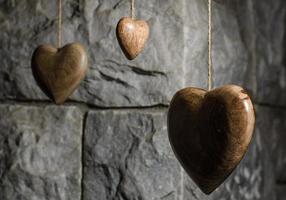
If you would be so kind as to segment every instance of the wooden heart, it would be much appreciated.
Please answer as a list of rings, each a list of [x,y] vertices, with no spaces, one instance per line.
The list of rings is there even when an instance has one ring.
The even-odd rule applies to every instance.
[[[240,86],[228,85],[208,92],[202,89],[196,88],[187,88],[177,92],[172,101],[169,109],[168,118],[168,125],[169,139],[176,156],[188,174],[204,193],[209,194],[217,188],[231,173],[239,163],[243,157],[247,149],[252,137],[255,121],[254,109],[251,101],[248,95]]]
[[[145,44],[149,36],[149,27],[146,21],[140,20],[135,20],[131,18],[125,17],[120,20],[117,26],[116,32],[117,38],[121,48],[125,55],[129,60],[132,60],[138,56],[140,52],[144,49]]]
[[[77,43],[73,43],[67,45],[62,48],[57,49],[50,45],[42,45],[37,48],[34,53],[32,59],[32,70],[35,78],[37,82],[42,89],[45,94],[53,100],[57,104],[62,104],[73,92],[77,88],[81,81],[84,77],[87,71],[87,56],[84,48],[81,44]]]

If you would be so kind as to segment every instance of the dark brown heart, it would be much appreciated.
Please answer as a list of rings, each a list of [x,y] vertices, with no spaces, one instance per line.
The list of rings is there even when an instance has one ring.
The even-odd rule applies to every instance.
[[[125,55],[129,60],[132,60],[138,56],[140,52],[144,49],[145,44],[149,36],[149,27],[146,21],[140,20],[135,20],[131,18],[125,17],[120,20],[117,26],[116,31],[117,38],[121,48]]]
[[[243,157],[247,149],[252,137],[255,121],[255,116],[252,103],[248,95],[240,86],[228,85],[208,92],[202,89],[196,88],[187,88],[177,92],[172,101],[169,109],[168,118],[168,125],[169,139],[176,156],[188,174],[204,193],[209,194],[217,188],[231,173],[239,163]]]
[[[73,92],[78,86],[85,75],[87,71],[87,56],[84,48],[81,44],[77,43],[73,43],[67,45],[62,48],[58,49],[50,45],[42,45],[37,48],[34,53],[32,59],[32,70],[35,78],[37,82],[45,94],[53,100],[57,104],[63,104],[66,100]]]

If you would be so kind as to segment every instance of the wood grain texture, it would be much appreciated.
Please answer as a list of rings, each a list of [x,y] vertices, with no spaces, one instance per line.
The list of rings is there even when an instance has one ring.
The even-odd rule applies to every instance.
[[[202,89],[196,88],[187,88],[177,92],[172,101],[169,109],[168,118],[168,125],[169,139],[176,156],[188,174],[204,193],[209,194],[217,188],[231,173],[239,163],[243,157],[251,140],[253,133],[255,121],[255,116],[252,103],[248,95],[241,87],[233,85],[227,85],[208,92]]]
[[[38,84],[46,95],[50,98],[57,104],[63,104],[66,100],[73,92],[78,86],[85,75],[87,71],[87,65],[88,61],[85,49],[81,44],[77,43],[73,43],[67,45],[62,48],[58,49],[48,44],[39,46],[35,51],[32,58],[32,68],[33,74]]]
[[[146,21],[140,20],[135,20],[131,18],[127,17],[125,17],[120,20],[117,26],[116,31],[117,38],[121,48],[125,55],[129,60],[132,60],[137,57],[144,48],[146,42],[149,36],[149,27]]]

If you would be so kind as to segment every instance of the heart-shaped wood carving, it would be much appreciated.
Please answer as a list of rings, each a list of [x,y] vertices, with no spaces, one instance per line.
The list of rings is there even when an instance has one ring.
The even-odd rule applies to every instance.
[[[34,53],[32,59],[32,70],[35,78],[37,82],[45,94],[53,100],[57,104],[62,104],[73,92],[77,88],[81,81],[84,77],[87,71],[87,63],[88,61],[85,49],[81,44],[77,43],[72,43],[58,49],[50,45],[42,45],[37,48]]]
[[[149,36],[149,27],[146,21],[140,20],[135,20],[131,18],[127,17],[123,17],[119,22],[117,26],[116,31],[117,38],[121,48],[125,55],[129,60],[132,60],[138,56],[140,52],[144,49],[145,44]]]
[[[204,193],[209,194],[217,188],[231,173],[239,163],[243,157],[247,149],[252,137],[255,121],[255,116],[252,103],[248,95],[241,87],[233,85],[227,85],[208,92],[202,89],[196,88],[187,88],[177,92],[172,101],[169,109],[168,118],[168,125],[169,139],[176,156],[188,174]]]

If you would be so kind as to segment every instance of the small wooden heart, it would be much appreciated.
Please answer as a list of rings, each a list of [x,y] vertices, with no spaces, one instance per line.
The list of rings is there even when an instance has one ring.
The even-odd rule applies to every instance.
[[[87,71],[87,65],[88,59],[84,48],[81,44],[77,43],[73,43],[67,45],[62,48],[57,49],[50,45],[42,45],[37,48],[33,54],[32,61],[32,68],[33,74],[37,82],[45,94],[53,100],[57,104],[63,104],[66,100],[73,92],[78,86],[85,75]]]
[[[149,36],[149,27],[146,21],[140,20],[135,20],[131,18],[127,17],[123,17],[119,22],[117,26],[116,31],[117,38],[121,48],[125,55],[129,60],[132,60],[138,56],[140,52],[144,49],[145,44]]]
[[[252,137],[255,121],[255,116],[252,103],[248,95],[240,86],[228,85],[208,92],[202,89],[196,88],[187,88],[177,92],[172,101],[169,109],[168,118],[168,125],[169,139],[176,156],[188,174],[204,193],[209,194],[217,188],[232,172],[242,159],[247,149]]]

